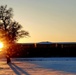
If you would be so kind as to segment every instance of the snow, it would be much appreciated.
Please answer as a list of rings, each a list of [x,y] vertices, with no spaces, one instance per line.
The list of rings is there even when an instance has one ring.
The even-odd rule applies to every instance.
[[[0,75],[76,75],[76,58],[11,58],[12,62],[13,63],[8,64],[6,63],[6,59],[5,58],[3,59],[4,58],[0,59]]]

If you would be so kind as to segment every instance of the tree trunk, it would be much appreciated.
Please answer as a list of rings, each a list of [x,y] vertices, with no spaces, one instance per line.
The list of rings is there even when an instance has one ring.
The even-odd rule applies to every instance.
[[[6,58],[7,60],[7,64],[12,62],[11,61],[11,60],[9,56],[7,54]]]

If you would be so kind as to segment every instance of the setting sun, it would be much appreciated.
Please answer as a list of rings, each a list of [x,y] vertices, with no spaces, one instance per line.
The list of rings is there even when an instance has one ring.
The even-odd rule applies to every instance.
[[[0,52],[3,47],[3,44],[4,43],[0,42]]]

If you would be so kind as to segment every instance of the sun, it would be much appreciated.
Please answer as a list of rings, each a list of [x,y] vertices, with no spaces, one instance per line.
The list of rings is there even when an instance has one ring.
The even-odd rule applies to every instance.
[[[2,51],[3,45],[2,41],[1,43],[0,41],[0,51]]]

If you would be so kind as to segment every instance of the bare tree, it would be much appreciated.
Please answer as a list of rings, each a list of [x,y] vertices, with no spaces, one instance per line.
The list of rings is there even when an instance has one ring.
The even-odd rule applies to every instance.
[[[13,20],[13,9],[11,8],[7,8],[7,5],[3,6],[4,5],[0,6],[0,39],[5,42],[9,44],[15,43],[15,42],[19,40],[17,39],[19,39],[25,36],[25,37],[29,35],[30,34],[26,31],[21,29],[23,28],[22,27],[18,22],[14,21]]]

